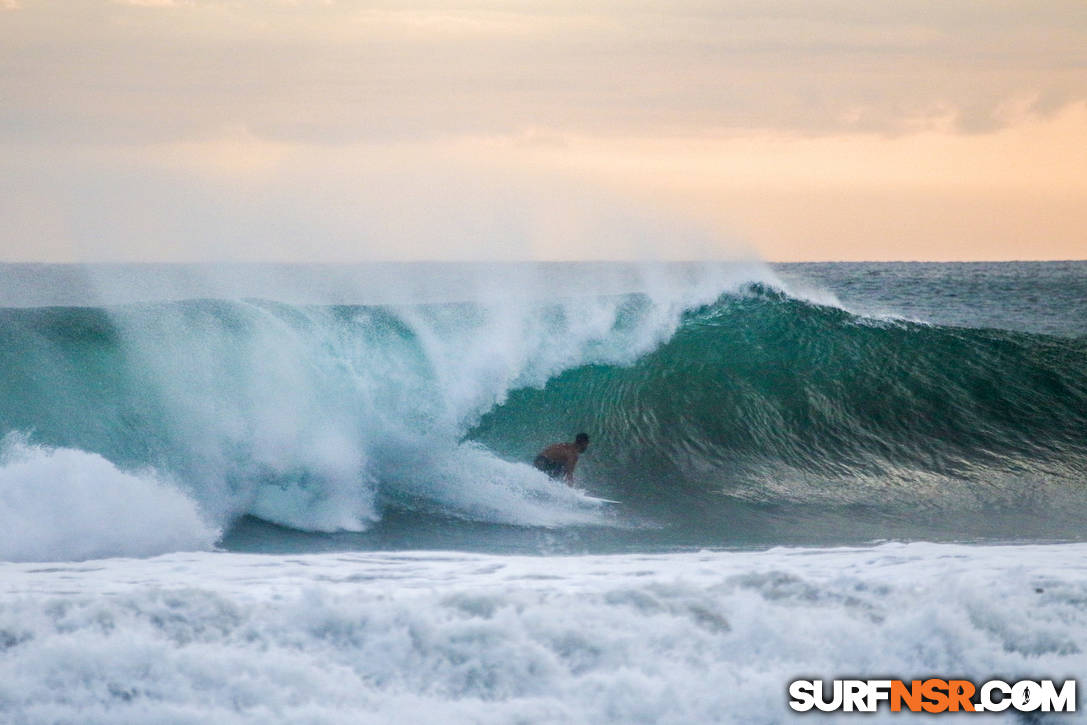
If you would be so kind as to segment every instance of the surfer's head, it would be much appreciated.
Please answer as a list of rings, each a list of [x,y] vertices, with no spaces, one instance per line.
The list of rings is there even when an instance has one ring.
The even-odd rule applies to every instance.
[[[586,433],[582,432],[576,435],[575,440],[575,445],[579,452],[583,452],[587,449],[589,442],[589,437]]]

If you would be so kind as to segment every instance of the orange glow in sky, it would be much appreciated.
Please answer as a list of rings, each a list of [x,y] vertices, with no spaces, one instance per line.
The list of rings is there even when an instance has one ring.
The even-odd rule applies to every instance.
[[[577,259],[726,257],[751,252],[772,261],[1081,259],[1087,254],[1087,6],[1079,0],[933,2],[689,0],[661,4],[563,1],[357,2],[350,0],[0,0],[0,261],[357,261],[371,259]]]

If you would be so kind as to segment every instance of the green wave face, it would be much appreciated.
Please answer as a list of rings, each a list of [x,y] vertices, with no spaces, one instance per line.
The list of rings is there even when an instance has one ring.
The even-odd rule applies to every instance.
[[[586,466],[615,489],[650,501],[694,495],[710,505],[724,497],[754,502],[907,507],[990,507],[1039,498],[1042,491],[1081,501],[1087,477],[1087,340],[1011,332],[875,321],[757,289],[753,295],[722,297],[716,304],[690,313],[674,338],[630,367],[586,366],[564,372],[541,389],[520,389],[482,419],[471,435],[506,456],[527,457],[540,437],[558,437],[577,427],[596,434]]]
[[[248,515],[307,531],[359,530],[395,512],[400,525],[428,515],[481,524],[555,527],[588,523],[584,517],[565,514],[529,463],[542,446],[587,430],[593,441],[578,470],[578,481],[596,494],[620,500],[647,525],[700,531],[694,542],[717,543],[734,530],[848,526],[855,513],[910,528],[911,522],[968,517],[1005,522],[1027,514],[1062,536],[1087,513],[1087,339],[875,320],[788,297],[758,284],[700,306],[664,307],[642,294],[588,299],[523,308],[466,304],[405,307],[308,307],[258,302],[195,301],[111,308],[0,309],[0,434],[24,434],[35,444],[90,450],[125,468],[154,467],[195,499],[205,514],[222,526]]]

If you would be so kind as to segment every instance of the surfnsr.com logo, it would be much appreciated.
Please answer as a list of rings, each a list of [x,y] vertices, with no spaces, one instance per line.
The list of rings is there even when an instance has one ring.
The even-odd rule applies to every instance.
[[[1011,683],[1000,680],[990,680],[979,685],[967,680],[929,678],[909,681],[885,679],[837,679],[825,684],[823,680],[795,680],[789,684],[789,705],[794,711],[805,712],[815,709],[825,712],[874,712],[885,703],[892,712],[904,711],[933,713],[956,712],[999,712],[1011,709],[1021,712],[1076,712],[1076,680],[1066,680],[1059,686],[1052,680],[1023,680]]]

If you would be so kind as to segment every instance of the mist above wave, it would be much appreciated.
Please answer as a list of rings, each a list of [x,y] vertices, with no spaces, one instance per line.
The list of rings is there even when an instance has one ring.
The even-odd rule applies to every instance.
[[[27,431],[36,443],[102,457],[119,471],[158,470],[198,505],[203,516],[220,528],[245,515],[307,531],[363,531],[379,519],[386,504],[478,521],[529,526],[559,526],[603,521],[594,505],[525,464],[507,461],[463,438],[472,425],[516,388],[542,385],[563,370],[593,364],[627,365],[671,337],[688,309],[713,302],[723,289],[738,289],[760,270],[729,266],[648,268],[637,281],[641,293],[557,295],[555,289],[572,291],[560,268],[550,268],[544,279],[488,273],[463,290],[463,278],[445,288],[472,301],[440,304],[384,305],[302,305],[260,300],[205,299],[105,307],[0,309],[0,357],[8,372],[0,382],[0,424],[4,431]],[[569,419],[569,436],[582,421]]]

